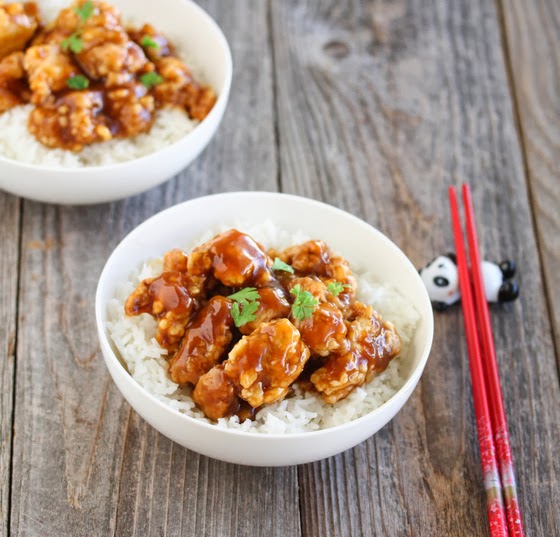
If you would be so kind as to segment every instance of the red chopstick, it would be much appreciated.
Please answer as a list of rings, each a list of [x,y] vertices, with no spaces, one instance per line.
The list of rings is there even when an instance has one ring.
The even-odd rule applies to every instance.
[[[476,319],[467,259],[460,221],[458,204],[455,189],[450,186],[449,195],[452,223],[455,242],[461,297],[470,367],[471,380],[478,435],[480,454],[487,500],[487,509],[490,532],[491,537],[509,537],[502,496],[502,492],[494,443],[492,426],[482,364],[481,349],[478,338]]]
[[[470,252],[475,301],[479,322],[479,330],[484,358],[483,362],[495,444],[497,451],[501,478],[506,506],[508,526],[511,537],[523,537],[525,534],[518,501],[515,476],[507,423],[504,407],[496,358],[494,342],[487,301],[485,296],[480,253],[470,189],[468,185],[462,185],[462,192],[465,211],[467,236]]]

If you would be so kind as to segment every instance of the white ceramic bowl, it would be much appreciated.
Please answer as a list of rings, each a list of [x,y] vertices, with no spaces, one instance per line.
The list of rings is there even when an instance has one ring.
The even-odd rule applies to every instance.
[[[136,194],[158,185],[176,174],[194,160],[210,141],[222,118],[228,99],[232,75],[232,63],[230,50],[224,35],[210,16],[198,6],[189,0],[109,0],[123,12],[124,17],[133,16],[135,20],[152,23],[187,51],[188,59],[202,69],[206,80],[218,94],[217,102],[207,117],[192,131],[174,143],[154,153],[126,162],[110,165],[75,168],[50,167],[25,164],[0,156],[0,188],[17,195],[44,202],[67,204],[89,204],[115,200]],[[68,0],[63,5],[71,4]]]
[[[259,466],[276,466],[306,463],[336,454],[356,445],[376,432],[394,417],[408,399],[419,380],[430,352],[433,332],[433,313],[428,295],[416,269],[398,247],[381,233],[363,221],[337,208],[307,199],[283,194],[259,192],[238,192],[202,197],[172,207],[154,216],[132,231],[117,247],[109,259],[100,277],[96,295],[96,319],[101,347],[108,368],[117,386],[134,409],[157,430],[183,446],[211,457],[234,463]],[[179,413],[152,396],[131,377],[117,356],[106,329],[107,303],[114,296],[116,288],[127,280],[132,270],[140,267],[145,260],[162,255],[166,251],[184,244],[224,225],[231,225],[240,219],[248,223],[258,223],[270,219],[280,227],[290,231],[302,230],[309,236],[325,240],[332,248],[348,258],[351,264],[368,267],[380,281],[398,286],[420,313],[421,319],[414,336],[405,367],[407,380],[402,388],[385,404],[363,417],[340,426],[313,432],[285,435],[267,435],[222,429]]]

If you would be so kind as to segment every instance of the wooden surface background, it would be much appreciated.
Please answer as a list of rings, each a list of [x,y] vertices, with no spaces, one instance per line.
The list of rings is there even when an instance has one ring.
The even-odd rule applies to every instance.
[[[555,0],[329,0],[237,1],[201,0],[223,29],[233,51],[235,74],[229,106],[218,134],[199,160],[173,180],[146,194],[111,204],[80,208],[44,205],[0,193],[0,535],[57,537],[194,535],[213,536],[480,536],[488,534],[460,309],[437,315],[433,352],[419,386],[400,414],[378,434],[350,451],[315,464],[275,469],[241,467],[212,460],[176,445],[149,427],[124,401],[108,376],[97,344],[93,310],[94,291],[101,268],[117,243],[142,220],[177,202],[209,193],[239,190],[279,190],[320,199],[356,214],[389,235],[419,267],[452,245],[445,186],[467,181],[472,185],[484,255],[489,259],[516,258],[523,295],[516,303],[491,308],[527,536],[560,536],[560,392],[558,354],[560,350],[560,42],[560,4]]]

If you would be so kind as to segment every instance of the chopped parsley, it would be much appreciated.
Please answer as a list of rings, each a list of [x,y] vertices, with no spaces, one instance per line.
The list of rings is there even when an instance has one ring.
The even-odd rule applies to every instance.
[[[94,11],[95,7],[94,2],[89,0],[74,8],[75,13],[80,17],[82,24],[86,22],[90,18]]]
[[[280,258],[276,257],[272,266],[272,270],[278,270],[288,272],[293,274],[294,273],[294,269],[289,265],[288,264],[283,262]]]
[[[61,48],[65,51],[69,50],[74,53],[79,53],[83,51],[84,45],[82,40],[77,32],[72,34],[61,42]]]
[[[341,282],[335,281],[337,282],[332,282],[328,284],[327,289],[329,293],[335,296],[337,296],[342,292],[344,288],[348,288],[352,287],[348,284],[342,284]]]
[[[144,35],[141,41],[141,46],[145,48],[159,48],[159,44],[148,35]]]
[[[298,284],[291,289],[290,293],[295,296],[295,300],[292,306],[291,312],[293,317],[298,320],[301,321],[311,317],[318,302],[310,292],[302,290],[300,284]]]
[[[234,301],[231,312],[236,327],[239,327],[245,324],[253,321],[257,318],[256,313],[260,304],[260,295],[255,287],[248,287],[226,297]]]
[[[69,88],[81,90],[89,87],[89,80],[85,76],[81,75],[76,75],[69,78],[66,83]]]
[[[161,83],[164,79],[157,73],[153,71],[144,74],[140,76],[141,83],[149,89]]]
[[[62,41],[60,45],[62,50],[66,51],[70,51],[76,54],[78,54],[82,52],[84,48],[84,44],[81,35],[84,25],[94,12],[95,6],[92,1],[88,0],[79,6],[75,7],[74,12],[80,17],[80,27],[73,33]]]

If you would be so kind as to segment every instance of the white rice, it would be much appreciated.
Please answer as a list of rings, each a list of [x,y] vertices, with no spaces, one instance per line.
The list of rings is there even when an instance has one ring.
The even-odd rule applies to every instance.
[[[385,319],[394,323],[403,343],[401,355],[392,361],[386,370],[377,376],[368,384],[353,390],[349,396],[333,405],[326,404],[318,394],[308,392],[302,393],[295,384],[294,395],[279,402],[265,407],[257,413],[255,419],[240,423],[237,416],[218,420],[216,426],[255,433],[276,434],[297,433],[322,429],[342,424],[358,418],[381,406],[401,388],[405,381],[406,360],[411,340],[419,319],[419,313],[398,290],[375,281],[369,273],[360,274],[353,271],[358,280],[358,299],[373,306]],[[155,397],[180,413],[211,423],[196,406],[190,396],[191,388],[181,388],[167,376],[166,350],[161,348],[155,339],[157,323],[149,314],[133,317],[126,317],[123,304],[142,279],[156,276],[162,272],[162,259],[153,259],[132,273],[128,281],[122,284],[108,305],[108,317],[107,328],[112,339],[133,378]],[[260,224],[248,226],[236,222],[210,233],[184,248],[186,252],[227,228],[234,227],[250,235],[267,248],[281,249],[310,239],[301,232],[291,234],[266,221]]]
[[[0,114],[0,156],[21,162],[55,168],[63,167],[72,168],[107,165],[135,159],[160,150],[179,140],[194,129],[200,121],[190,119],[185,111],[176,107],[158,110],[155,115],[155,121],[149,133],[139,135],[133,138],[112,140],[87,146],[78,154],[62,149],[50,149],[40,143],[28,130],[27,125],[29,114],[34,106],[30,104],[15,107],[6,112]],[[43,20],[48,22],[57,16],[59,11],[71,4],[71,0],[39,0],[39,6]],[[176,46],[178,53],[183,59],[187,59],[178,37],[170,35],[170,39]],[[204,81],[204,76],[189,60],[187,63],[198,80]],[[123,14],[126,24],[137,24],[145,22]]]

